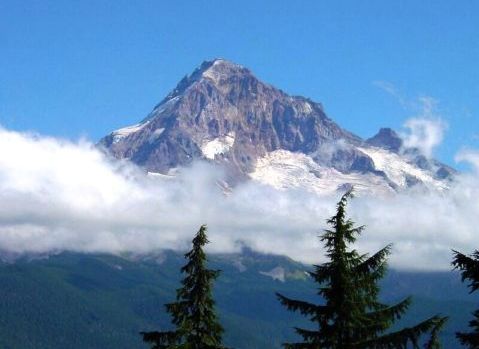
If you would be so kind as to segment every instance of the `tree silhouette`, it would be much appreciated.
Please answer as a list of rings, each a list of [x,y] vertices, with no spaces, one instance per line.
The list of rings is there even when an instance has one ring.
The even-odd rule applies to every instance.
[[[218,320],[214,307],[215,303],[212,296],[212,283],[219,275],[219,271],[207,269],[207,258],[203,248],[208,242],[206,225],[202,225],[192,241],[193,249],[184,255],[188,262],[182,267],[181,272],[187,274],[182,281],[182,287],[176,290],[176,301],[166,305],[166,311],[172,315],[172,323],[176,326],[175,330],[160,332],[142,332],[144,341],[153,344],[152,349],[223,349],[222,340],[223,329]]]
[[[320,238],[326,249],[328,261],[323,264],[314,266],[314,271],[309,274],[318,285],[318,295],[324,300],[322,304],[315,304],[300,300],[291,299],[277,293],[277,296],[282,304],[292,311],[296,311],[308,317],[315,325],[315,329],[294,328],[304,341],[298,343],[285,343],[284,348],[333,349],[386,348],[407,348],[408,344],[418,349],[420,336],[431,331],[430,340],[425,344],[425,348],[431,349],[439,347],[438,332],[447,319],[434,316],[415,325],[398,331],[390,332],[391,327],[408,309],[412,299],[407,298],[394,305],[387,305],[378,300],[379,290],[378,281],[384,277],[387,266],[387,258],[391,251],[391,244],[372,255],[361,254],[349,247],[364,230],[364,226],[355,226],[354,222],[346,217],[347,202],[353,195],[351,189],[338,201],[336,214],[327,221],[331,229],[326,230]]]
[[[468,288],[469,286],[471,294],[479,288],[479,251],[475,250],[471,256],[467,256],[457,251],[453,251],[454,255],[452,264],[456,270],[457,269],[461,271],[462,281],[469,281]],[[456,337],[460,340],[461,343],[469,348],[474,349],[479,348],[479,310],[476,310],[473,314],[474,319],[469,322],[469,326],[473,331],[466,333],[460,332],[456,333]]]

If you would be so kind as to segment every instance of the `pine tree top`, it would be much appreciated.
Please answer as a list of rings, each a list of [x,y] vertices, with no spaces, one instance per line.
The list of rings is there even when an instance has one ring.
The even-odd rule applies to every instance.
[[[470,256],[465,255],[457,251],[453,250],[454,256],[452,264],[454,268],[460,270],[462,281],[467,281],[469,282],[468,286],[471,294],[479,289],[479,251],[477,250],[473,252]],[[479,310],[476,310],[473,314],[473,319],[469,322],[469,326],[472,331],[467,333],[461,332],[456,333],[456,337],[458,338],[462,345],[472,349],[475,349],[479,348]]]
[[[219,276],[219,271],[207,269],[207,257],[203,249],[208,242],[206,225],[202,225],[192,241],[192,249],[185,254],[186,264],[181,268],[181,272],[187,275],[181,281],[182,286],[176,290],[176,301],[165,305],[172,318],[172,322],[176,328],[172,331],[143,333],[144,341],[155,344],[154,349],[224,349],[222,342],[223,329],[219,322],[215,309],[215,304],[212,294],[213,281]]]
[[[336,205],[336,214],[326,221],[330,227],[320,237],[326,251],[327,262],[314,266],[314,270],[310,274],[318,286],[318,295],[324,300],[322,304],[318,304],[292,299],[277,293],[280,302],[292,311],[297,311],[308,317],[316,329],[312,330],[300,328],[294,328],[304,342],[285,344],[285,348],[337,349],[380,348],[407,348],[408,343],[416,345],[420,335],[428,331],[438,331],[446,319],[434,316],[414,326],[395,332],[388,331],[391,327],[407,310],[411,300],[407,298],[394,305],[387,305],[378,300],[380,290],[378,283],[387,270],[387,258],[391,252],[391,245],[386,246],[372,255],[359,253],[351,247],[364,229],[364,226],[357,226],[346,214],[347,203],[353,196],[352,190],[344,194]],[[431,339],[431,348],[438,344],[437,336]]]

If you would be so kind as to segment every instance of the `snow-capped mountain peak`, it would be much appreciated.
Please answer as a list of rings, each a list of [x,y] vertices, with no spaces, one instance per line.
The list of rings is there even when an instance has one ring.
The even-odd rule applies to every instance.
[[[228,176],[228,182],[233,185],[239,181],[254,180],[280,188],[298,187],[320,193],[331,192],[354,184],[359,191],[376,192],[391,192],[419,184],[441,190],[447,187],[448,180],[455,173],[452,169],[436,161],[424,158],[413,152],[406,154],[402,151],[403,141],[392,129],[384,128],[372,138],[365,140],[343,129],[325,114],[321,104],[300,96],[291,96],[276,88],[257,79],[249,69],[224,59],[216,59],[203,63],[189,75],[183,78],[173,90],[139,124],[119,129],[102,139],[99,143],[115,157],[128,159],[145,168],[148,172],[168,173],[171,169],[187,165],[196,160],[213,161],[224,167]]]

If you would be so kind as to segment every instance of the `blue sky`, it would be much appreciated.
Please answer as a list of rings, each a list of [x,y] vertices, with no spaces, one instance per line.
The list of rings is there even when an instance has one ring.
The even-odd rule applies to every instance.
[[[418,101],[420,97],[432,97],[438,102],[434,113],[448,124],[444,142],[437,151],[437,157],[451,164],[457,150],[465,146],[479,148],[479,1],[164,1],[88,1],[30,1],[2,0],[0,4],[0,125],[15,130],[33,130],[44,134],[74,139],[85,136],[94,142],[112,130],[141,120],[185,74],[189,73],[203,61],[218,57],[226,58],[248,67],[260,78],[292,94],[303,95],[323,103],[328,115],[344,127],[363,137],[370,137],[383,125],[399,129],[405,120],[420,113]]]

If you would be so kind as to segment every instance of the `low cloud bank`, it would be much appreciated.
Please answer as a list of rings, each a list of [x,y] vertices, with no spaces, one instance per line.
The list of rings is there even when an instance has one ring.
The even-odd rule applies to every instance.
[[[147,253],[166,248],[185,249],[201,223],[208,223],[212,244],[208,246],[211,252],[237,252],[245,245],[261,252],[283,254],[307,263],[323,261],[321,245],[317,237],[326,226],[325,221],[334,211],[338,197],[319,197],[314,194],[296,190],[280,191],[251,182],[239,186],[226,196],[219,184],[222,178],[221,170],[205,163],[196,163],[190,168],[182,169],[176,177],[148,176],[133,165],[109,159],[87,141],[73,142],[0,129],[0,250],[10,253],[47,253],[66,250],[83,252],[136,253]],[[352,201],[349,212],[356,223],[368,225],[358,244],[360,252],[373,252],[389,242],[395,243],[391,263],[393,267],[432,270],[450,268],[451,247],[467,252],[479,246],[479,180],[476,174],[460,176],[448,193],[427,193],[412,191],[387,198],[359,197]],[[479,153],[469,149],[458,155],[458,160],[468,161],[479,166]]]

